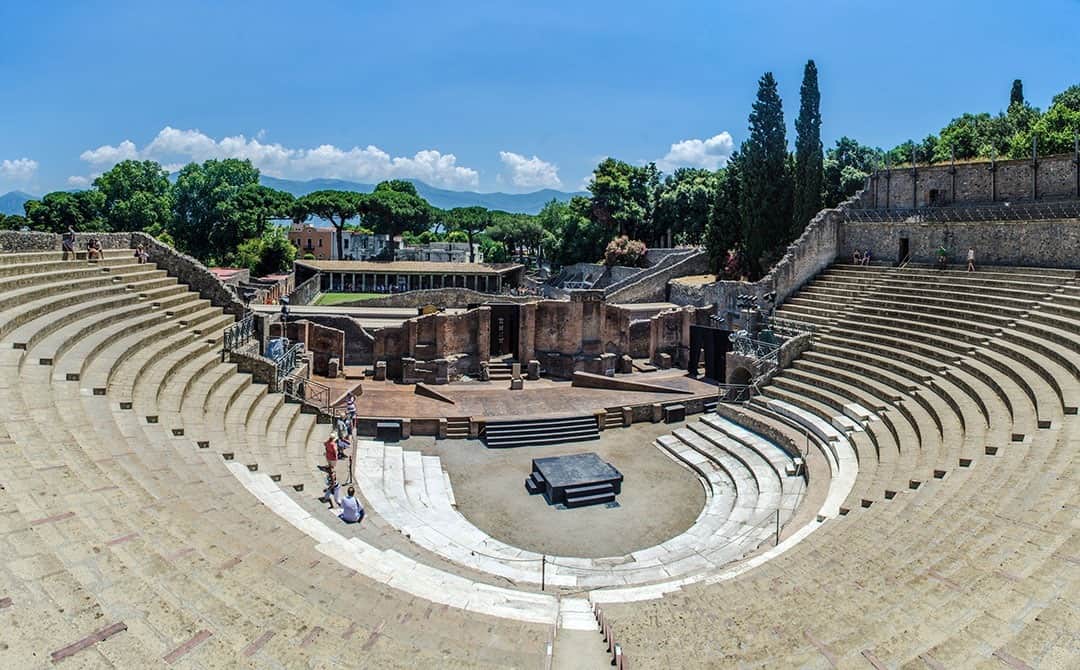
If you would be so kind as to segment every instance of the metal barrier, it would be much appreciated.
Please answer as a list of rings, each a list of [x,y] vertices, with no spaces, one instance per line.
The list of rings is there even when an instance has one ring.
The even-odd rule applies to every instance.
[[[296,343],[290,347],[279,357],[275,361],[276,370],[275,375],[275,388],[279,390],[282,388],[282,381],[286,376],[290,375],[299,363],[299,359],[304,347],[302,343]]]
[[[249,313],[225,329],[223,335],[223,357],[230,351],[238,349],[252,339],[254,335],[255,326],[254,315]]]
[[[335,415],[334,409],[331,405],[331,390],[329,386],[316,381],[292,374],[288,374],[281,378],[280,388],[285,396],[313,407],[323,413],[331,415]]]
[[[607,653],[611,655],[611,665],[618,670],[625,670],[630,666],[620,644],[615,639],[613,630],[610,623],[606,618],[601,607],[598,603],[594,603],[593,608],[593,613],[602,634],[604,643],[607,645]]]
[[[755,384],[718,384],[718,401],[725,403],[747,403],[756,395],[760,394]]]
[[[1012,204],[1008,203],[979,206],[950,206],[923,208],[885,209],[864,209],[844,208],[845,219],[849,221],[864,222],[953,222],[976,221],[1015,221],[1068,218],[1080,218],[1080,201],[1066,201]]]
[[[787,337],[796,337],[800,335],[808,333],[812,334],[817,331],[817,326],[811,323],[773,316],[769,320],[769,325],[774,333]]]

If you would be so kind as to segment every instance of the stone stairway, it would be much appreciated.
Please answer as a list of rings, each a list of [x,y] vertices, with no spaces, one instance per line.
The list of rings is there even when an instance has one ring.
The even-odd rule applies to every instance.
[[[836,265],[823,272],[777,309],[777,316],[817,326],[812,348],[764,387],[764,395],[730,411],[783,434],[802,435],[808,461],[823,457],[832,469],[848,452],[858,467],[848,495],[838,502],[838,514],[791,550],[731,579],[716,578],[655,601],[604,608],[638,665],[712,667],[1071,667],[1080,661],[1069,619],[1080,574],[1077,516],[1080,482],[1076,477],[1080,439],[1074,413],[1080,357],[1080,311],[1074,271],[998,267],[970,274],[912,266],[902,269]],[[692,613],[716,612],[716,620]]]
[[[482,438],[488,447],[520,447],[595,439],[600,436],[595,415],[539,418],[508,418],[490,419],[486,421]]]

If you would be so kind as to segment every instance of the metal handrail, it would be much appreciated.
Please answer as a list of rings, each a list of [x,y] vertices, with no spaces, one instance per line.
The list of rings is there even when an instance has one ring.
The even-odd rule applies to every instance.
[[[953,206],[918,208],[886,209],[866,209],[844,208],[845,219],[849,221],[866,222],[909,222],[1016,221],[1043,219],[1076,218],[1080,217],[1080,201],[1071,200],[1067,201],[1014,204],[1010,203],[970,206]]]
[[[228,352],[238,349],[249,341],[254,336],[255,330],[254,315],[249,313],[223,330],[223,352]]]
[[[337,416],[331,404],[331,391],[330,387],[314,380],[290,373],[281,378],[281,390],[286,396],[304,404],[310,405],[325,414]]]
[[[761,394],[756,385],[757,384],[726,384],[722,383],[718,385],[718,401],[726,403],[746,403],[750,401],[753,396]]]
[[[294,370],[298,364],[298,360],[303,349],[303,343],[296,343],[290,347],[279,357],[275,361],[276,371],[275,375],[276,385],[278,389],[282,389],[282,380]]]

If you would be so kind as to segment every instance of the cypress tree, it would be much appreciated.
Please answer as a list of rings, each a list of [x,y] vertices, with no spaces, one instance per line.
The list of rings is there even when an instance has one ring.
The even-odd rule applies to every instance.
[[[741,173],[740,169],[741,157],[737,151],[731,155],[726,166],[718,171],[717,187],[711,213],[705,227],[705,245],[710,261],[710,266],[715,274],[720,275],[727,258],[727,253],[740,245],[741,229],[739,210],[740,203]]]
[[[1014,105],[1023,105],[1024,101],[1023,86],[1021,79],[1015,79],[1012,84],[1010,95],[1010,108]]]
[[[782,104],[773,75],[769,71],[760,78],[758,93],[749,118],[749,136],[740,149],[741,161],[740,215],[744,248],[750,272],[756,277],[761,275],[763,260],[777,252],[786,239],[792,218],[792,192]]]
[[[793,225],[791,233],[792,238],[797,237],[822,207],[823,179],[823,149],[820,137],[821,119],[817,70],[813,59],[806,63],[800,94],[800,111],[795,125],[797,134],[796,143],[796,159],[794,181],[795,192]]]

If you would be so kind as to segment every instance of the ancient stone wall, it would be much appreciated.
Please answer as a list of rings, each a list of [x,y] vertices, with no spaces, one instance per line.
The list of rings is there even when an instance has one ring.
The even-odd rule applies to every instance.
[[[937,263],[936,250],[943,245],[950,251],[949,263],[955,265],[966,264],[967,249],[972,246],[976,251],[977,264],[1074,268],[1080,266],[1080,220],[1032,220],[1024,221],[900,223],[884,222],[845,222],[841,228],[840,257],[849,259],[855,249],[870,250],[872,259],[879,261],[900,262],[900,240],[906,238],[912,263]]]
[[[1080,167],[1076,165],[1072,154],[1040,157],[1036,166],[1028,159],[961,163],[954,166],[946,164],[880,170],[871,175],[860,199],[860,206],[869,209],[907,209],[950,204],[979,204],[995,202],[1030,202],[1039,199],[1077,198],[1077,171]]]
[[[298,285],[294,289],[288,296],[291,305],[305,305],[312,304],[321,291],[321,274],[318,273],[304,280]],[[300,281],[299,276],[296,281]]]
[[[491,301],[524,303],[539,300],[536,296],[515,296],[503,294],[489,294],[458,287],[458,288],[425,289],[385,295],[380,297],[342,303],[337,306],[374,307],[421,307],[429,304],[447,308],[462,308],[471,305]]]
[[[608,301],[617,303],[660,302],[667,300],[667,284],[673,277],[702,274],[709,270],[708,257],[704,251],[690,250],[682,255],[674,254],[668,255],[653,267],[636,274],[627,281],[613,284],[606,289]]]
[[[149,254],[149,260],[193,290],[199,293],[201,297],[210,301],[213,305],[221,308],[226,312],[237,316],[243,314],[245,310],[243,303],[239,300],[233,290],[224,284],[196,259],[160,242],[152,236],[139,232],[129,233],[131,247],[141,243]]]
[[[60,234],[29,231],[20,231],[2,230],[0,234],[0,252],[8,253],[13,252],[31,252],[58,251],[62,250]],[[132,233],[80,233],[76,232],[76,250],[85,251],[87,242],[91,239],[96,239],[100,242],[103,249],[127,249],[132,248]]]
[[[239,371],[251,374],[253,381],[273,386],[276,382],[276,373],[277,367],[274,361],[261,355],[259,351],[259,346],[257,342],[253,342],[251,346],[229,352],[229,362],[236,364]]]

